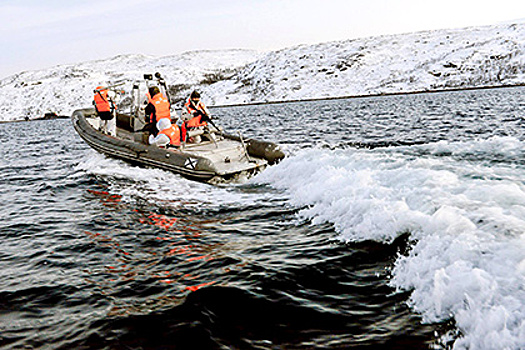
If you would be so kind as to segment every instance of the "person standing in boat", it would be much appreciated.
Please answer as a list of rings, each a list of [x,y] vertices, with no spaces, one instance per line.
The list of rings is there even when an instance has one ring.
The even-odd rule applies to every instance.
[[[172,124],[168,118],[162,118],[157,124],[159,131],[156,136],[152,135],[149,136],[149,144],[154,145],[161,147],[165,147],[168,145],[179,147],[180,145],[180,130],[177,124]]]
[[[100,126],[100,130],[104,133],[112,136],[116,136],[116,107],[114,101],[116,96],[114,92],[109,90],[105,87],[101,86],[97,86],[94,92],[94,98],[93,103],[95,107],[96,112],[101,121]]]
[[[151,135],[156,136],[161,129],[159,127],[159,122],[163,119],[167,119],[171,123],[170,104],[166,97],[162,94],[157,86],[153,86],[148,89],[147,99],[148,97],[148,103],[145,109],[146,122],[150,123],[152,124]]]

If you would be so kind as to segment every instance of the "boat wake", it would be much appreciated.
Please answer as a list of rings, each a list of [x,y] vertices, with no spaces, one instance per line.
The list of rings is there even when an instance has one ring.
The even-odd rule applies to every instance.
[[[392,271],[391,284],[399,290],[412,291],[409,303],[416,311],[422,314],[424,322],[445,322],[453,318],[457,328],[453,339],[455,348],[525,348],[525,291],[522,286],[525,275],[525,196],[523,152],[523,142],[512,138],[496,137],[485,141],[450,142],[369,150],[361,149],[311,149],[303,150],[253,179],[254,183],[270,185],[285,192],[291,205],[299,208],[298,217],[315,224],[331,223],[343,242],[356,242],[368,240],[391,242],[397,237],[408,232],[413,245],[407,254],[398,258]]]
[[[155,205],[161,203],[165,206],[175,207],[180,206],[188,207],[211,208],[251,204],[255,201],[263,201],[272,195],[259,192],[253,193],[249,191],[238,191],[239,186],[246,184],[252,175],[242,173],[228,180],[218,179],[213,183],[207,183],[192,181],[174,173],[158,169],[133,166],[123,161],[112,159],[91,151],[91,156],[87,158],[77,165],[76,170],[89,174],[97,178],[101,186],[111,193],[117,193],[122,197],[122,202],[131,202],[136,201],[149,202]]]

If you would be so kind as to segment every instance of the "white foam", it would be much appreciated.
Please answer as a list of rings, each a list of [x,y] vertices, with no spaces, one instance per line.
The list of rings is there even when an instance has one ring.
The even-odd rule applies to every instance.
[[[252,194],[239,191],[235,191],[235,185],[228,187],[220,187],[188,180],[176,174],[158,169],[137,167],[121,161],[108,158],[93,151],[89,156],[77,165],[76,170],[80,172],[103,177],[110,192],[122,195],[122,201],[127,202],[138,199],[152,203],[161,203],[165,206],[205,207],[210,208],[224,206],[251,204],[258,200],[264,201],[266,196],[262,194]]]
[[[453,317],[462,335],[454,344],[454,349],[525,349],[525,183],[525,167],[512,157],[522,154],[524,143],[512,138],[494,138],[489,140],[456,143],[442,142],[430,145],[369,150],[304,150],[262,173],[254,181],[269,184],[286,192],[292,205],[302,208],[299,213],[300,218],[310,220],[313,224],[331,222],[335,227],[342,241],[376,240],[389,242],[403,232],[409,232],[417,242],[408,256],[399,256],[392,273],[391,285],[399,289],[413,291],[409,302],[416,312],[421,313],[425,322],[439,322]],[[490,162],[495,158],[500,159],[498,163]]]

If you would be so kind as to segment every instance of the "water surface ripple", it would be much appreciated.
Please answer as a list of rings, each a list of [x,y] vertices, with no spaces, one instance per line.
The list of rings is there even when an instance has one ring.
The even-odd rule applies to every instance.
[[[469,186],[474,191],[503,186],[515,186],[513,202],[495,201],[491,210],[505,212],[507,220],[518,220],[523,203],[516,193],[524,190],[525,88],[506,89],[219,108],[212,111],[226,130],[239,130],[248,136],[279,142],[288,154],[287,160],[250,181],[216,186],[192,182],[161,170],[140,168],[96,154],[74,132],[69,120],[42,121],[0,124],[0,199],[3,207],[0,216],[0,349],[411,349],[471,345],[489,349],[487,340],[466,326],[443,314],[457,310],[436,298],[443,310],[433,313],[417,297],[437,285],[425,281],[429,274],[407,281],[410,263],[425,254],[421,246],[431,236],[441,243],[451,239],[414,224],[423,215],[433,215],[444,206],[460,207],[457,191]],[[494,234],[491,243],[506,244],[499,236],[516,237],[522,234],[508,226],[490,229],[483,230]],[[421,216],[404,223],[396,195]],[[437,192],[434,182],[457,175],[458,187]],[[509,349],[520,347],[520,333],[509,325]],[[480,213],[478,219],[489,223],[497,217]],[[369,185],[381,177],[385,188]],[[498,271],[485,270],[497,282]],[[481,269],[484,261],[480,256],[474,265]],[[454,274],[442,266],[451,279]],[[470,253],[477,254],[472,243]]]

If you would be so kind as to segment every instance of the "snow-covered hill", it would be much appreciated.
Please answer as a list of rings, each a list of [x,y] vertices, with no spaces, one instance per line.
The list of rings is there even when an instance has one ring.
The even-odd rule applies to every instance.
[[[0,119],[7,120],[21,119],[25,117],[38,118],[49,112],[68,116],[74,109],[91,105],[92,89],[98,85],[126,81],[125,90],[130,90],[133,81],[141,78],[144,73],[161,72],[170,86],[174,102],[183,99],[191,89],[197,88],[203,92],[205,102],[212,105],[273,101],[443,89],[520,84],[525,84],[525,23],[520,23],[449,30],[441,30],[364,38],[360,39],[299,46],[262,54],[254,51],[243,50],[201,51],[159,58],[140,55],[122,55],[109,59],[54,67],[45,70],[19,73],[0,81]]]
[[[387,93],[514,84],[525,83],[525,23],[449,30],[438,30],[399,35],[380,36],[353,40],[326,43],[310,46],[304,45],[269,53],[246,67],[232,79],[214,84],[207,89],[217,104],[314,98]]]
[[[110,85],[117,82],[127,83],[120,87],[129,93],[132,87],[133,82],[142,78],[144,73],[151,73],[160,72],[169,84],[174,96],[185,95],[194,87],[230,77],[240,68],[251,62],[255,61],[261,54],[255,51],[245,50],[220,50],[218,51],[200,51],[188,52],[178,55],[162,57],[156,57],[141,55],[120,55],[109,59],[86,62],[77,64],[63,65],[37,71],[26,71],[0,80],[0,120],[15,120],[27,117],[32,119],[41,117],[48,113],[54,113],[58,115],[70,115],[76,109],[90,107],[94,88],[99,85]]]

